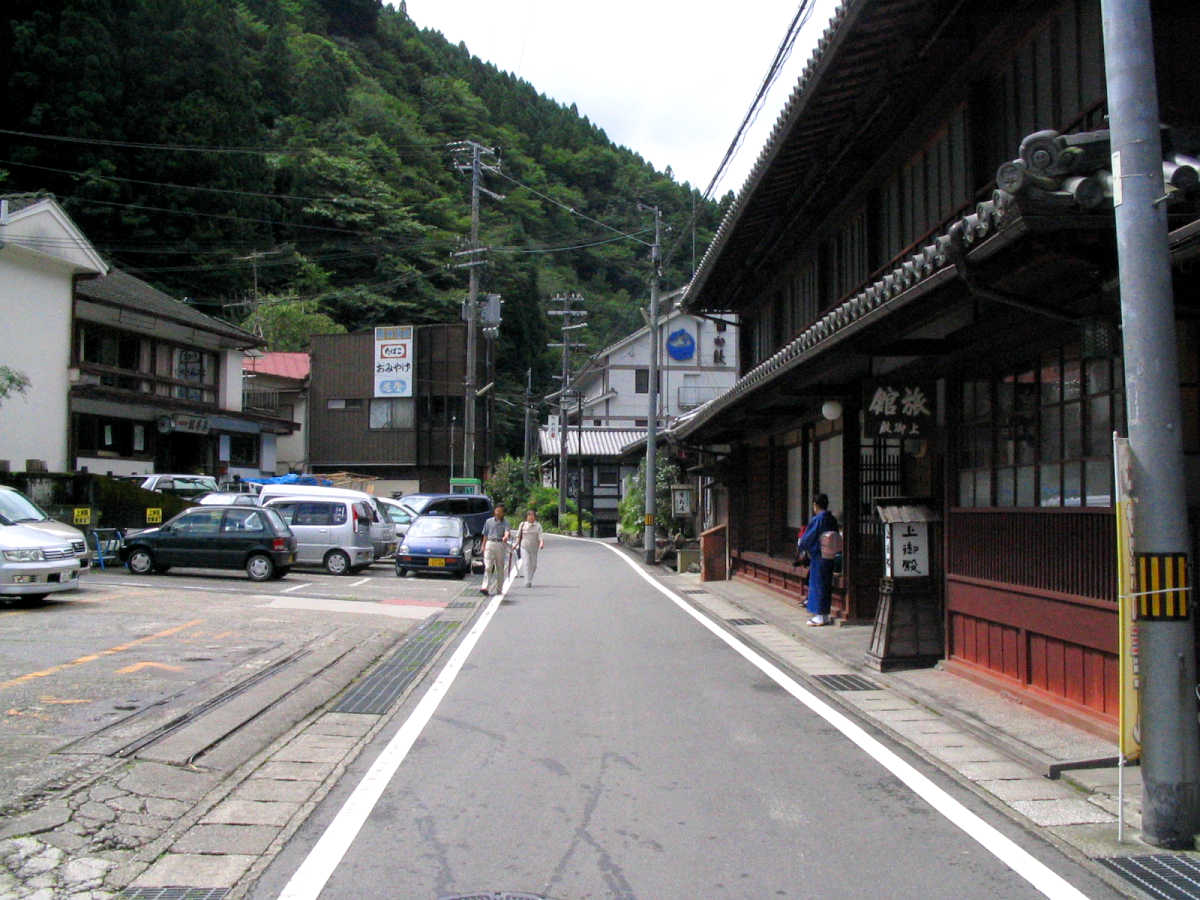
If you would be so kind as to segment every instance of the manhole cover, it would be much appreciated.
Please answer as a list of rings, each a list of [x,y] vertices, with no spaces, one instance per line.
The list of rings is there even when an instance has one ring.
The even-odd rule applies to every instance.
[[[729,624],[737,626],[741,626],[760,625],[764,623],[761,620],[754,618],[731,618],[724,620]]]
[[[1100,862],[1151,896],[1176,900],[1187,900],[1200,897],[1200,863],[1186,855],[1156,854],[1138,856],[1099,858]]]
[[[881,687],[868,679],[855,674],[827,674],[811,676],[818,682],[834,691],[874,691],[881,690]]]

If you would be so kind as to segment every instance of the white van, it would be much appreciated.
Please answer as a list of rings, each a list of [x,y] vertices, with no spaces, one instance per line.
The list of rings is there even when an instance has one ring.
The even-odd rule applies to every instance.
[[[370,566],[374,559],[374,552],[369,531],[371,508],[365,501],[352,497],[327,496],[285,496],[267,497],[262,505],[275,510],[290,528],[296,539],[296,565],[322,565],[330,574],[348,575]]]
[[[364,501],[371,511],[370,534],[376,560],[394,556],[398,546],[395,525],[373,495],[350,489],[323,486],[288,484],[265,484],[257,496],[259,505],[266,505],[270,499],[281,497],[339,497]]]

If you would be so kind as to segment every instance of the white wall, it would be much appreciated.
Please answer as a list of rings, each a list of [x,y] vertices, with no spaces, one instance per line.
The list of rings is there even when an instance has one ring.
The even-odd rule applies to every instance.
[[[241,412],[243,399],[242,395],[243,383],[242,374],[243,354],[241,350],[226,350],[219,353],[218,362],[220,369],[218,376],[219,382],[218,404],[221,409],[237,412]]]
[[[67,471],[68,423],[68,368],[70,363],[72,274],[68,268],[37,261],[11,245],[0,252],[0,363],[26,375],[31,384],[24,394],[12,394],[0,403],[0,459],[8,460],[13,471],[23,470],[27,459],[44,459],[50,471]]]
[[[297,430],[289,435],[278,435],[276,442],[277,459],[276,464],[276,474],[285,474],[293,469],[307,469],[307,396],[289,392],[281,395],[281,402],[294,404],[292,420],[298,424]]]

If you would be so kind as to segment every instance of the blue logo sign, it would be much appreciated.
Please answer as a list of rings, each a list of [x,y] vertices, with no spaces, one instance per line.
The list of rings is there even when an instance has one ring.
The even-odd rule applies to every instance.
[[[381,381],[378,386],[379,393],[390,395],[408,395],[408,386],[406,381],[402,379]]]
[[[695,355],[696,341],[687,330],[682,328],[670,333],[667,339],[667,350],[670,357],[675,360],[680,361],[690,360]]]

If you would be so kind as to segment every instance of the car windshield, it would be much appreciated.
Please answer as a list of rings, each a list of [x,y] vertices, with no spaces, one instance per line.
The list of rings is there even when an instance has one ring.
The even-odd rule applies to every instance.
[[[15,523],[45,520],[49,518],[46,513],[17,491],[0,491],[0,515],[10,521]]]
[[[438,517],[432,518],[424,517],[418,519],[412,524],[408,533],[409,540],[415,537],[461,537],[461,523],[459,519]]]
[[[175,490],[191,490],[218,491],[218,486],[215,478],[207,476],[182,476],[178,475],[173,477],[174,487]]]

